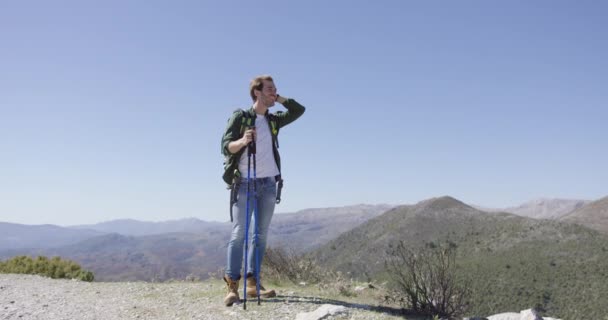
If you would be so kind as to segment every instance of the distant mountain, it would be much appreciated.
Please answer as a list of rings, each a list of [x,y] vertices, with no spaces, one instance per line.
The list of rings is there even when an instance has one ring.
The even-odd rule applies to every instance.
[[[229,235],[225,232],[208,231],[199,233],[178,233],[135,237],[116,234],[108,234],[85,240],[76,244],[58,248],[23,250],[18,254],[34,256],[41,255],[50,256],[58,256],[78,262],[85,269],[93,272],[97,281],[133,281],[142,280],[149,281],[175,279],[184,279],[189,275],[201,278],[207,278],[209,272],[215,272],[225,264],[226,254],[226,245]]]
[[[292,213],[275,214],[269,230],[269,245],[286,247],[299,251],[304,251],[318,246],[336,237],[341,233],[350,229],[390,209],[391,205],[369,205],[362,204],[351,206],[307,209]],[[232,225],[228,222],[208,222],[193,218],[161,222],[149,222],[127,219],[110,221],[91,225],[73,226],[77,229],[83,228],[101,231],[105,233],[115,233],[132,236],[155,235],[178,232],[189,233],[202,233],[213,230],[229,233]]]
[[[501,211],[512,213],[521,216],[537,219],[559,219],[568,214],[582,207],[592,201],[587,200],[563,199],[556,199],[542,198],[527,202],[519,206],[501,209]]]
[[[0,253],[0,258],[9,258],[16,255],[34,255],[59,256],[71,259],[79,263],[85,268],[94,272],[97,280],[102,281],[183,279],[190,275],[206,278],[209,272],[214,272],[225,266],[226,253],[231,227],[230,223],[210,223],[195,219],[186,219],[166,222],[144,222],[133,220],[119,220],[93,225],[75,227],[75,229],[62,228],[73,232],[85,227],[112,233],[89,238],[63,247],[51,249],[41,247],[29,250],[21,249],[5,250]],[[342,233],[380,214],[391,206],[385,205],[358,205],[335,208],[308,209],[289,214],[275,214],[269,233],[269,246],[284,246],[297,251],[304,251],[323,244]],[[153,233],[174,230],[177,232],[157,234]]]
[[[605,233],[608,233],[608,196],[592,202],[591,202],[567,215],[562,217],[562,221],[580,224]]]
[[[83,240],[103,234],[102,232],[86,229],[75,230],[63,227],[52,225],[28,225],[0,222],[0,251],[13,249],[36,248],[47,248],[58,247],[76,243]]]
[[[472,279],[473,301],[473,314],[489,314],[494,310],[519,310],[528,305],[540,305],[550,313],[566,319],[580,319],[575,310],[594,310],[591,314],[603,317],[607,312],[603,298],[608,292],[608,236],[578,225],[551,220],[538,220],[505,213],[489,213],[479,210],[450,197],[432,198],[413,205],[397,207],[350,230],[310,253],[313,258],[317,258],[323,266],[335,268],[351,276],[364,279],[370,277],[380,281],[389,279],[384,270],[388,250],[402,240],[410,247],[429,248],[429,244],[450,241],[458,247],[458,261],[461,275]]]
[[[315,248],[337,237],[342,233],[351,229],[389,210],[393,206],[387,205],[366,205],[362,204],[352,206],[325,208],[308,209],[288,214],[275,214],[272,221],[269,232],[269,246],[278,246],[292,249],[296,251],[303,251]]]
[[[217,228],[223,228],[227,223],[213,222],[208,222],[193,218],[185,218],[187,219],[174,220],[159,222],[137,221],[139,220],[126,219],[114,220],[95,224],[75,226],[69,227],[73,229],[85,229],[96,230],[105,233],[116,233],[124,235],[137,236],[160,234],[178,232],[190,232],[192,233],[203,232]]]

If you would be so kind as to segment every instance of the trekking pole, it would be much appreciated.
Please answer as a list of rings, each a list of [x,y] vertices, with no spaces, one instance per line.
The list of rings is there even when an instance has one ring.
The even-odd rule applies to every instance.
[[[244,292],[243,299],[243,309],[246,310],[247,296],[247,292],[246,288],[247,286],[246,275],[247,271],[248,243],[249,219],[249,212],[250,206],[249,208],[250,198],[250,184],[251,148],[249,144],[247,147],[248,156],[247,173],[247,182],[246,205],[246,213],[245,230],[244,247],[245,245],[244,256],[244,261],[245,279],[243,288]]]
[[[261,303],[260,294],[260,287],[259,272],[260,268],[259,253],[259,228],[258,230],[259,222],[259,213],[257,203],[257,182],[256,167],[256,163],[255,142],[254,142],[253,164],[253,168],[254,182],[253,186],[254,192],[254,207],[253,209],[255,222],[254,229],[254,239],[255,247],[254,245],[255,257],[255,272],[254,276],[256,280],[256,292],[258,305],[262,304]]]
[[[253,153],[254,159],[254,187],[255,185],[255,144],[252,140],[247,147],[248,161],[247,168],[248,166],[247,179],[247,185],[246,208],[245,238],[244,241],[245,246],[244,257],[245,262],[244,269],[245,272],[244,289],[243,309],[246,310],[247,295],[246,284],[247,271],[248,263],[248,242],[249,224],[250,218],[249,214],[250,210],[250,195],[251,161],[251,157]],[[254,195],[254,202],[255,200],[255,193]]]

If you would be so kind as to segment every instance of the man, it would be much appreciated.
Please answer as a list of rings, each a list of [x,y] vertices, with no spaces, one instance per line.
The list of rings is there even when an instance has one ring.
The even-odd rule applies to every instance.
[[[250,84],[250,94],[254,105],[248,110],[237,110],[230,119],[222,139],[222,153],[227,157],[224,179],[231,187],[234,193],[231,199],[231,220],[234,216],[232,231],[227,251],[227,266],[224,279],[228,287],[228,293],[224,300],[227,307],[239,301],[238,284],[241,277],[241,267],[243,260],[243,249],[247,220],[250,219],[252,226],[257,223],[257,234],[250,235],[250,240],[246,271],[247,296],[256,297],[257,276],[255,253],[256,248],[260,257],[259,266],[265,253],[267,233],[276,204],[280,201],[280,189],[282,182],[280,171],[280,159],[278,151],[278,135],[279,129],[299,118],[306,109],[294,100],[279,96],[271,76],[263,75],[253,79]],[[248,164],[248,146],[255,141],[256,165],[255,196],[253,190],[253,174],[247,180]],[[282,104],[288,111],[271,114],[268,109],[274,106],[276,101]],[[267,290],[260,284],[260,296],[265,298],[276,296],[275,290]],[[258,221],[253,220],[253,197],[256,197]],[[247,206],[247,195],[248,187],[251,200]],[[277,181],[280,188],[277,194]],[[252,228],[255,234],[256,228]]]

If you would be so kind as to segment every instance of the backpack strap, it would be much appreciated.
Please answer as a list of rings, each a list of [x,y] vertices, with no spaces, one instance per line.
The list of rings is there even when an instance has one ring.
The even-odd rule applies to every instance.
[[[273,142],[276,146],[277,150],[279,148],[278,135],[279,130],[277,117],[273,113],[269,113],[267,117],[270,127],[271,134]],[[239,131],[241,137],[246,129],[254,124],[254,119],[249,112],[241,109],[238,109],[234,111],[241,113],[241,126]]]
[[[230,221],[233,222],[233,206],[238,200],[238,194],[240,185],[239,181],[241,176],[241,174],[238,167],[234,169],[233,176],[233,184],[227,187],[231,190],[230,195]],[[246,128],[251,126],[253,123],[253,119],[248,112],[244,110],[239,108],[234,111],[234,113],[238,113],[236,118],[240,117],[240,121],[236,120],[234,121],[240,124],[239,133],[239,137],[242,137]],[[229,155],[232,157],[236,157],[236,155]],[[232,161],[238,161],[237,159]]]
[[[240,112],[241,114],[241,121],[240,128],[239,133],[240,131],[240,136],[242,136],[246,128],[250,127],[253,123],[253,119],[247,111],[240,109],[236,109],[238,110],[234,112]]]
[[[278,125],[277,121],[278,121],[277,117],[273,114],[269,113],[267,118],[269,122],[272,139],[277,149],[279,148],[278,137]]]

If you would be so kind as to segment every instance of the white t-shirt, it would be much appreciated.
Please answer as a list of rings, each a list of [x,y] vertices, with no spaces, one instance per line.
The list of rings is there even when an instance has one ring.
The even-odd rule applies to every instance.
[[[274,156],[272,145],[272,137],[268,122],[265,116],[257,114],[255,123],[256,131],[256,178],[274,177],[279,174],[279,171]],[[247,178],[247,172],[248,154],[246,148],[239,161],[239,170],[242,177]],[[250,178],[253,178],[253,155],[251,161],[251,174]]]

